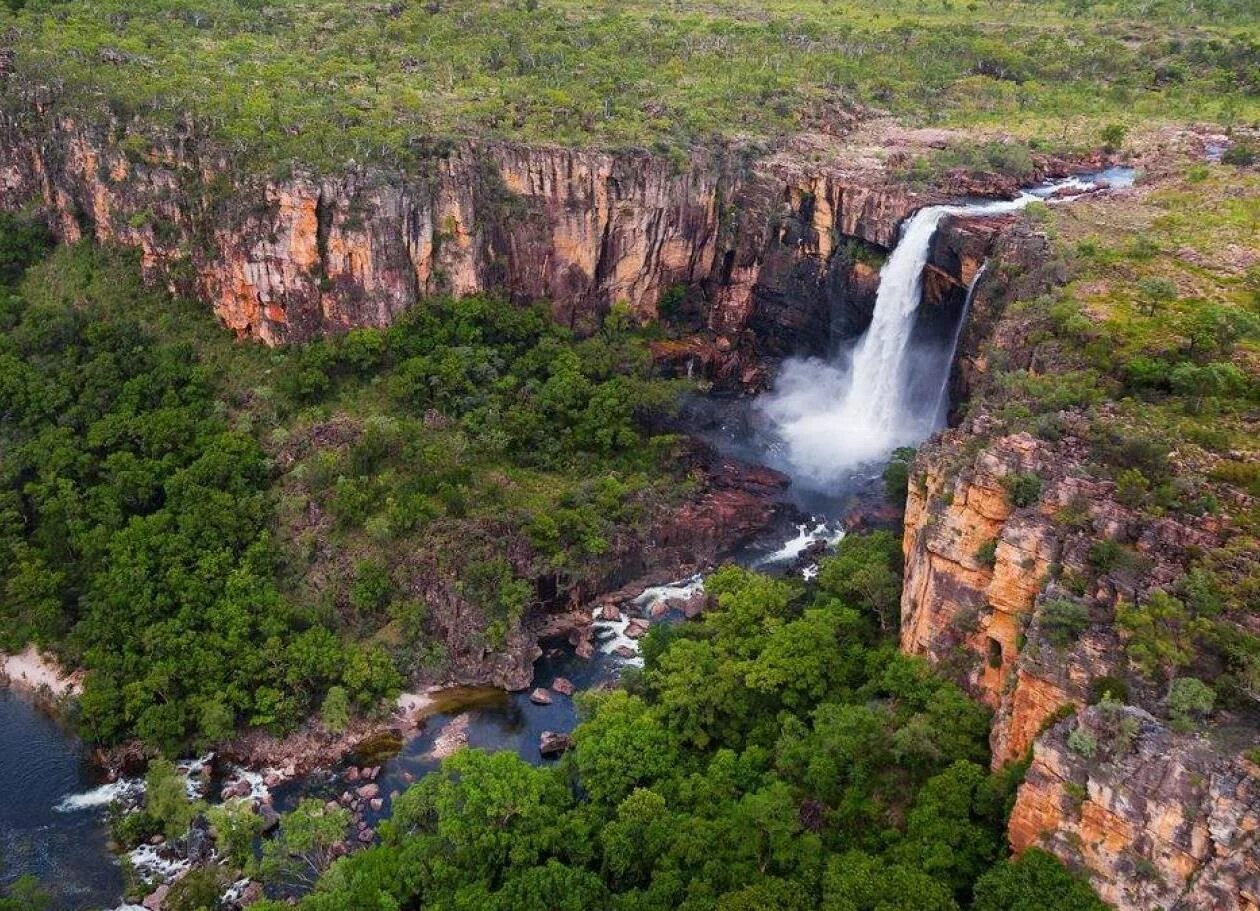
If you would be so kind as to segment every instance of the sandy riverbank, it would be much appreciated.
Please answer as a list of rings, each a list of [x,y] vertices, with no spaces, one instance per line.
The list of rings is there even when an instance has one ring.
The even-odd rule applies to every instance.
[[[40,693],[46,693],[57,699],[69,696],[79,696],[82,691],[83,671],[69,672],[64,669],[50,656],[42,654],[32,645],[20,653],[0,656],[0,681],[13,687]]]

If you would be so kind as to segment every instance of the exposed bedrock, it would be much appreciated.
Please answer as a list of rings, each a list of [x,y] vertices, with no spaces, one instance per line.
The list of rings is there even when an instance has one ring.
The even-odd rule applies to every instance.
[[[59,236],[71,241],[86,237],[140,249],[146,276],[208,299],[223,322],[240,334],[279,344],[358,326],[384,326],[426,294],[491,292],[550,301],[557,319],[580,332],[592,331],[613,303],[624,301],[642,318],[656,317],[663,295],[682,285],[697,299],[693,322],[707,344],[768,355],[825,351],[832,338],[858,334],[869,320],[882,256],[894,244],[900,223],[914,209],[942,198],[891,182],[882,171],[806,162],[782,155],[749,161],[734,151],[699,152],[684,164],[658,156],[465,141],[431,146],[406,174],[353,167],[336,176],[257,176],[191,132],[144,140],[120,123],[92,124],[28,113],[0,120],[0,205],[11,209],[34,204],[48,213]],[[948,225],[934,247],[926,298],[958,301],[992,238],[991,230]]]
[[[1101,897],[1121,909],[1175,909],[1179,911],[1256,911],[1260,903],[1260,768],[1243,755],[1228,755],[1202,737],[1174,734],[1141,708],[1092,707],[1077,719],[1061,722],[1040,739],[1010,820],[1010,838],[1016,850],[1039,845],[1087,871]],[[1069,747],[1068,734],[1078,729],[1099,745],[1092,758]]]

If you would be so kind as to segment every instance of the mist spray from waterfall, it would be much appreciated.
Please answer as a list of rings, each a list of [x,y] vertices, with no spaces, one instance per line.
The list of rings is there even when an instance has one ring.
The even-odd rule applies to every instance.
[[[895,447],[918,444],[942,424],[944,407],[942,402],[958,337],[957,329],[947,351],[938,345],[934,353],[915,349],[911,337],[922,293],[922,278],[935,232],[946,215],[969,217],[1015,212],[1065,186],[1089,190],[1090,184],[1075,180],[1044,187],[1009,200],[968,205],[932,206],[919,210],[904,224],[900,240],[883,266],[871,325],[850,349],[828,359],[792,359],[785,363],[774,388],[759,405],[774,424],[781,446],[781,462],[796,481],[820,489],[867,466],[884,461]]]

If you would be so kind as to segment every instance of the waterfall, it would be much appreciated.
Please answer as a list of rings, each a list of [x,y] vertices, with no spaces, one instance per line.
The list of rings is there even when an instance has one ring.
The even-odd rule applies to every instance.
[[[948,355],[946,359],[944,380],[940,385],[940,392],[934,410],[936,426],[942,426],[947,422],[949,398],[949,378],[963,330],[969,318],[975,292],[988,266],[987,259],[975,273],[967,290],[962,311],[957,322],[948,347]]]
[[[1011,200],[962,205],[929,206],[915,212],[903,226],[900,239],[881,270],[877,298],[870,326],[851,348],[829,359],[791,359],[785,363],[774,388],[758,405],[777,431],[780,466],[798,482],[821,490],[861,468],[883,461],[895,447],[917,444],[941,426],[943,401],[961,324],[955,330],[947,348],[939,340],[928,350],[911,342],[922,292],[922,278],[937,227],[945,216],[973,217],[1015,212],[1065,187],[1085,191],[1093,185],[1075,178],[1023,193]]]

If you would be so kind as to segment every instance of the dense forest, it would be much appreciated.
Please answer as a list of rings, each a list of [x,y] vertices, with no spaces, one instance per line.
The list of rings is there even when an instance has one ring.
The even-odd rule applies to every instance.
[[[249,847],[260,821],[246,803],[211,809],[223,856],[286,895],[314,888],[300,903],[303,909],[527,909],[531,911],[583,911],[587,909],[826,909],[830,911],[1101,911],[1105,906],[1052,856],[1035,850],[1009,861],[1003,827],[1022,768],[988,772],[988,711],[919,660],[901,654],[880,623],[899,593],[900,550],[892,534],[882,532],[846,539],[812,585],[729,566],[708,577],[713,608],[694,624],[656,626],[644,643],[645,668],[626,676],[620,689],[586,695],[573,751],[556,765],[530,766],[514,754],[462,750],[395,800],[379,843],[332,865],[349,820],[347,810],[309,798],[288,815],[257,858]],[[172,767],[156,764],[149,772],[148,810],[122,819],[119,837],[133,842],[157,831],[180,837],[196,813]],[[212,905],[234,874],[212,865],[178,881],[164,907],[191,910]]]
[[[49,252],[47,235],[33,222],[7,217],[2,228],[5,286],[0,317],[0,443],[6,455],[0,466],[0,622],[6,648],[37,642],[89,673],[76,710],[80,728],[91,740],[108,744],[133,735],[168,752],[228,738],[242,724],[289,730],[333,693],[333,705],[371,712],[418,672],[442,670],[443,642],[426,624],[426,605],[409,593],[401,558],[423,537],[430,553],[455,561],[465,593],[485,610],[484,640],[497,647],[536,597],[531,581],[476,529],[486,521],[521,540],[539,568],[572,569],[606,552],[612,530],[639,521],[654,486],[668,477],[669,437],[648,438],[643,420],[671,408],[677,385],[650,377],[643,342],[613,318],[602,335],[578,343],[543,311],[480,298],[432,301],[389,330],[356,330],[341,338],[274,352],[232,342],[197,305],[143,289],[131,258],[85,245]],[[327,553],[309,537],[311,512],[326,514]],[[291,451],[293,438],[332,440]]]

